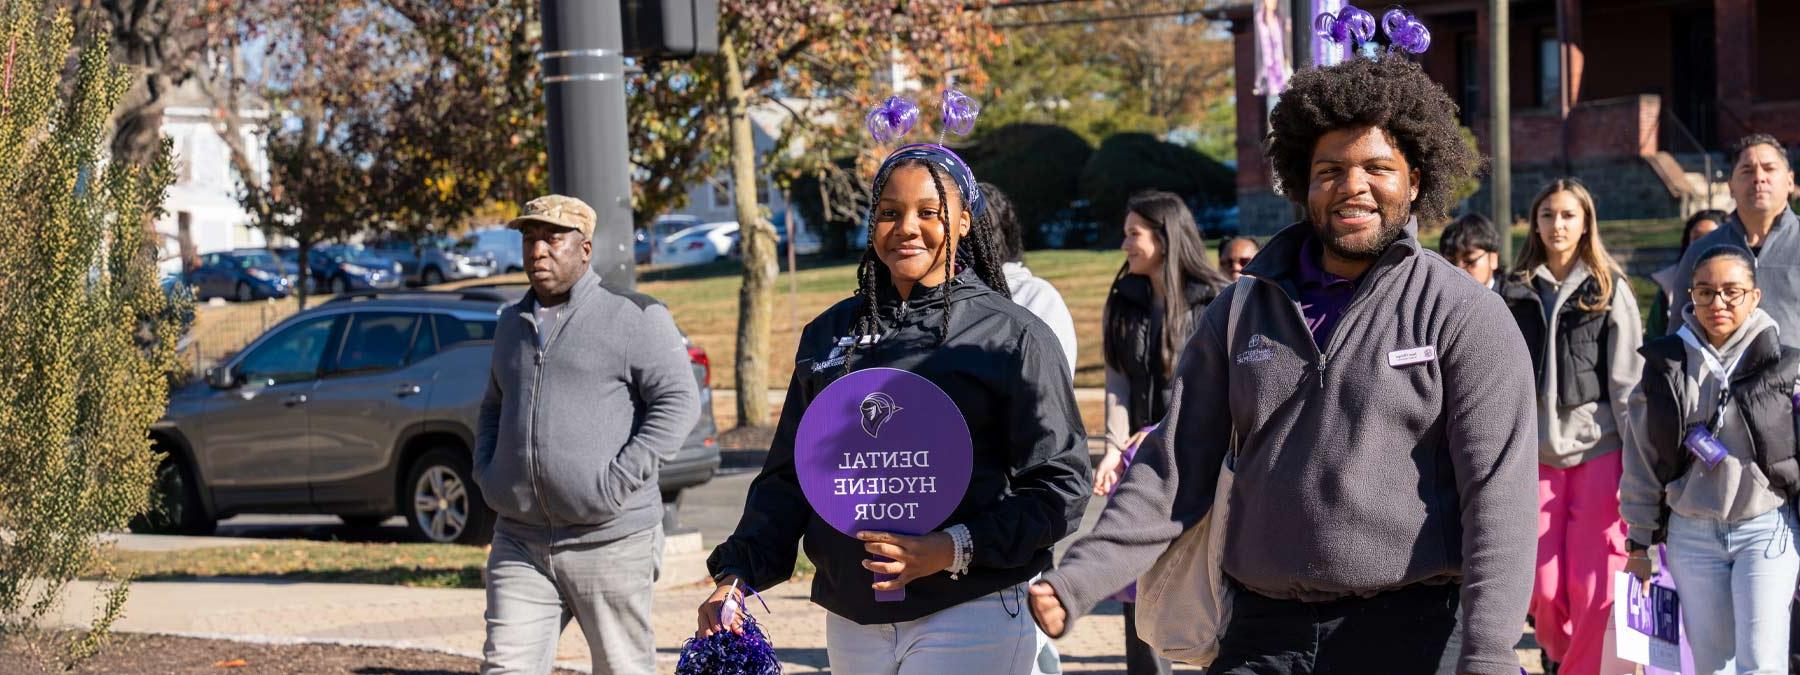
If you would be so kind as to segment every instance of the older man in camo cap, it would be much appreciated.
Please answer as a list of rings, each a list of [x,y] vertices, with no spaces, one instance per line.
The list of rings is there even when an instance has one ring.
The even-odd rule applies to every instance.
[[[588,639],[594,674],[655,672],[651,622],[652,587],[660,566],[662,542],[658,465],[673,456],[698,417],[698,393],[682,339],[666,307],[639,296],[622,296],[605,289],[589,266],[595,212],[578,198],[551,195],[532,200],[510,226],[520,230],[531,291],[500,313],[487,392],[481,405],[473,475],[497,517],[489,562],[483,673],[548,673],[553,665],[558,637],[572,616]]]

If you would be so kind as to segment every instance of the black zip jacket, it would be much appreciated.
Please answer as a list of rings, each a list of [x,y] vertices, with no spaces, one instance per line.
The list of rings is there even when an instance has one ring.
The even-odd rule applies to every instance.
[[[841,301],[807,325],[800,339],[793,376],[765,465],[749,487],[744,513],[734,533],[713,551],[707,563],[713,576],[730,572],[760,591],[791,577],[800,539],[816,569],[810,599],[838,616],[866,625],[910,621],[1030,579],[1050,567],[1052,544],[1077,530],[1091,489],[1086,441],[1061,344],[1040,320],[966,271],[951,284],[916,288],[905,302],[888,286],[878,293],[879,340],[856,348],[851,368],[890,367],[917,373],[943,389],[957,405],[971,430],[974,451],[973,472],[964,500],[940,529],[961,523],[971,531],[974,551],[969,574],[956,581],[943,572],[911,581],[902,602],[875,602],[872,573],[859,564],[868,557],[862,543],[833,529],[808,505],[796,476],[793,445],[801,418],[814,396],[845,372],[843,362],[860,299]],[[946,304],[952,308],[948,338],[938,344]]]

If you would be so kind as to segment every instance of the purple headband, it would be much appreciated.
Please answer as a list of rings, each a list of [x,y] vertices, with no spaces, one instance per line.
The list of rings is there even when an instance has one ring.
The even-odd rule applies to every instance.
[[[877,177],[884,176],[900,161],[911,159],[924,160],[938,167],[951,177],[972,216],[979,217],[985,212],[985,202],[971,169],[956,153],[941,144],[944,131],[965,137],[972,131],[981,107],[977,101],[954,89],[946,89],[942,96],[942,131],[938,143],[915,143],[896,149],[885,159],[877,172]],[[892,144],[908,134],[919,119],[920,111],[916,103],[894,95],[872,110],[865,118],[865,128],[877,144]]]
[[[911,159],[924,160],[936,166],[952,179],[963,201],[973,217],[980,217],[985,211],[985,202],[978,184],[970,168],[958,155],[948,148],[937,144],[912,144],[897,149],[885,159],[877,172],[877,176],[884,176],[899,162]]]
[[[1369,12],[1347,5],[1335,15],[1327,11],[1315,17],[1313,24],[1316,35],[1329,42],[1347,46],[1349,57],[1363,51],[1366,45],[1377,44],[1375,19]],[[1385,12],[1380,23],[1389,51],[1402,51],[1419,55],[1427,50],[1431,42],[1430,31],[1411,12],[1403,8],[1395,7]]]

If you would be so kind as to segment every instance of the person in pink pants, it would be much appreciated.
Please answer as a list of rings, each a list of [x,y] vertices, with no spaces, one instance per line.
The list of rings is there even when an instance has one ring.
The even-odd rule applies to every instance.
[[[1611,621],[1613,575],[1624,568],[1626,528],[1619,514],[1617,493],[1622,472],[1620,450],[1630,443],[1629,397],[1641,373],[1642,329],[1635,300],[1626,278],[1602,245],[1593,200],[1586,188],[1573,179],[1556,179],[1544,188],[1531,204],[1532,229],[1501,291],[1528,345],[1538,381],[1539,513],[1537,569],[1530,612],[1535,622],[1537,641],[1564,675],[1615,675],[1606,637]]]

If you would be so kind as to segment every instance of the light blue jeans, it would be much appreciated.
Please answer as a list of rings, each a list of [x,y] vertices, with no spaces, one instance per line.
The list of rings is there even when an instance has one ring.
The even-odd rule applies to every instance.
[[[1696,670],[1700,673],[1787,674],[1791,607],[1800,575],[1800,552],[1795,548],[1796,516],[1792,504],[1736,524],[1670,515],[1666,545],[1669,570],[1675,580],[1680,598],[1680,608]]]
[[[1007,675],[1032,673],[1039,650],[1036,625],[1026,605],[1025,583],[971,600],[912,621],[898,623],[861,625],[832,613],[826,612],[826,643],[831,672],[858,675]]]

